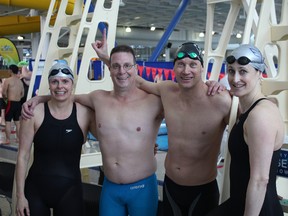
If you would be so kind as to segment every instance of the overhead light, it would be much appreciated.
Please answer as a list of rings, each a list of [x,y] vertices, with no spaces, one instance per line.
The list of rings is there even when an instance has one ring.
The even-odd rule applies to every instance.
[[[200,38],[202,38],[206,35],[205,34],[204,32],[200,32],[199,35]]]
[[[20,35],[16,38],[19,40],[24,40],[25,38],[25,37]]]
[[[119,5],[120,6],[122,7],[126,5],[125,4],[123,1],[124,0],[120,0]],[[113,1],[114,0],[109,1],[112,3]]]
[[[151,31],[155,31],[156,27],[155,26],[151,26],[150,29]]]
[[[126,27],[125,31],[129,33],[130,31],[131,33],[131,28],[130,27]]]
[[[243,36],[239,33],[237,33],[236,36],[236,38],[240,38],[239,39]]]
[[[123,0],[120,0],[119,6],[123,7],[124,5],[125,7],[125,2],[124,4]]]

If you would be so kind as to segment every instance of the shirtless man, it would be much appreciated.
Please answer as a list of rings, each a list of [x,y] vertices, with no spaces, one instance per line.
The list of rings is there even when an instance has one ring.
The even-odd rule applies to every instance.
[[[164,215],[202,216],[218,205],[219,199],[219,192],[216,180],[217,174],[217,159],[224,130],[228,122],[231,104],[231,97],[227,91],[220,92],[212,97],[207,95],[208,87],[202,80],[203,66],[203,61],[200,50],[196,44],[189,42],[183,44],[178,48],[174,62],[174,71],[177,79],[177,83],[171,81],[163,82],[156,84],[146,81],[139,77],[139,84],[142,89],[160,96],[163,104],[168,135],[168,145],[169,147],[165,161],[165,165],[166,173],[164,181],[164,191],[163,195],[164,209]]]
[[[219,197],[219,192],[216,180],[217,172],[217,159],[224,130],[228,122],[231,104],[231,98],[228,92],[224,91],[211,97],[207,95],[208,88],[201,78],[203,71],[203,61],[200,50],[196,44],[189,42],[183,44],[178,48],[174,62],[174,71],[177,79],[177,83],[171,81],[163,82],[156,84],[146,81],[139,77],[139,82],[142,89],[160,96],[163,104],[168,135],[168,143],[169,149],[165,161],[165,165],[166,173],[164,181],[164,191],[163,195],[164,209],[164,215],[202,216],[218,205]]]
[[[4,82],[5,79],[0,79],[0,113],[1,111],[0,118],[0,124],[1,126],[5,126],[5,110],[6,104],[3,98],[2,93],[3,86]]]
[[[8,100],[7,102],[5,114],[5,126],[6,140],[5,144],[9,144],[10,142],[11,126],[11,121],[13,120],[16,126],[16,131],[17,141],[19,136],[20,123],[19,119],[21,114],[21,98],[22,98],[24,94],[24,90],[23,85],[19,78],[18,74],[19,72],[19,68],[15,65],[10,65],[9,68],[11,72],[11,77],[7,78],[4,83],[2,92],[3,98]]]
[[[219,199],[219,189],[216,181],[217,171],[217,161],[223,133],[229,118],[231,103],[231,99],[230,95],[227,91],[223,91],[211,97],[209,88],[201,79],[203,71],[203,61],[199,47],[196,44],[188,42],[183,44],[178,48],[174,62],[174,71],[176,75],[177,83],[170,81],[164,81],[156,84],[156,83],[146,81],[140,77],[137,77],[139,87],[144,90],[154,94],[160,96],[164,109],[165,117],[168,133],[168,145],[169,147],[165,161],[165,166],[166,172],[163,189],[164,215],[183,216],[203,216],[218,205]],[[98,55],[107,65],[109,61],[107,54],[107,44],[106,39],[104,36],[100,44],[95,48]]]
[[[129,215],[138,216],[157,216],[158,196],[157,181],[155,173],[156,169],[156,160],[154,154],[154,147],[159,127],[163,118],[163,108],[159,97],[148,93],[136,87],[136,79],[138,70],[133,49],[128,46],[117,46],[111,51],[110,66],[109,68],[114,87],[113,91],[97,90],[88,94],[75,96],[76,101],[91,108],[95,111],[97,132],[97,137],[100,143],[105,177],[101,194],[100,203],[100,216],[125,216]],[[38,103],[38,101],[44,101],[44,97],[35,97],[24,104],[24,109],[30,105]]]
[[[24,61],[20,62],[18,64],[19,69],[21,70],[20,79],[23,85],[24,90],[24,94],[22,98],[21,99],[21,104],[25,103],[26,102],[29,89],[30,82],[32,74],[32,70],[31,72],[28,68],[28,63],[27,63]]]

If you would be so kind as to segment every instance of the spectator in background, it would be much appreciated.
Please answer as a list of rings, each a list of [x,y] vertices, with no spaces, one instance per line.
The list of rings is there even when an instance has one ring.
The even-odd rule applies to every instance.
[[[0,53],[0,69],[3,69],[3,57]]]
[[[18,66],[20,70],[20,80],[22,81],[24,90],[24,95],[21,99],[21,104],[22,104],[26,102],[29,89],[30,82],[32,74],[32,73],[28,68],[28,63],[26,61],[22,61],[18,63]]]
[[[24,89],[23,85],[18,76],[19,70],[18,66],[14,65],[10,65],[9,68],[11,75],[11,77],[7,78],[4,83],[3,87],[3,91],[2,94],[4,99],[7,99],[7,103],[5,113],[5,127],[6,139],[5,144],[9,144],[10,142],[11,128],[11,121],[13,120],[15,124],[16,128],[16,142],[18,142],[19,133],[20,127],[20,123],[19,119],[21,114],[21,98],[23,97],[24,93]]]
[[[2,91],[3,89],[4,79],[0,79],[0,113],[1,111],[0,119],[1,117],[0,121],[0,125],[3,126],[5,126],[5,112],[6,104],[4,99],[3,98]]]
[[[154,83],[158,83],[162,81],[163,81],[163,74],[159,75],[161,74],[157,74],[154,79]]]

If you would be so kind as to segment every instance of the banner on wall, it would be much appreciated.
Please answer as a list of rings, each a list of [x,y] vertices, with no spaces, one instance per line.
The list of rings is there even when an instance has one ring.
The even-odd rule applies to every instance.
[[[8,68],[9,65],[13,64],[17,65],[20,60],[18,51],[16,47],[13,42],[6,38],[0,38],[0,55],[1,63],[0,67],[6,69],[4,68]]]
[[[288,149],[281,149],[279,162],[278,165],[278,176],[280,176],[288,178]]]

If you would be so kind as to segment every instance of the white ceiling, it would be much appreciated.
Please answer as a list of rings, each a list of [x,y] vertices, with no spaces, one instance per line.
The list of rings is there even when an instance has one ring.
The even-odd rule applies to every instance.
[[[119,8],[119,15],[118,24],[122,26],[135,26],[150,27],[152,24],[156,27],[163,28],[165,29],[169,24],[173,17],[181,2],[180,0],[122,0],[125,2],[125,6]],[[206,22],[206,0],[191,0],[182,17],[179,23],[177,24],[176,29],[181,30],[192,30],[200,32],[205,30]],[[219,20],[219,25],[225,22],[224,15],[229,8],[229,3],[224,3],[218,8],[216,8],[217,13],[215,18]]]
[[[160,39],[168,25],[169,25],[182,1],[180,0],[123,0],[124,6],[120,6],[118,18],[118,32],[123,31],[125,27],[129,26],[132,30],[129,37],[126,33],[125,37],[121,37],[118,33],[116,39],[122,43],[137,46],[141,45],[154,47]],[[190,0],[188,6],[180,20],[176,26],[173,32],[183,35],[188,34],[193,36],[205,31],[206,21],[206,0]],[[217,21],[214,25],[213,30],[217,33],[221,33],[227,15],[230,7],[229,3],[226,2],[217,4],[215,10],[214,19]],[[4,5],[0,5],[0,16],[21,15],[28,16],[31,9],[27,8],[20,8]],[[245,23],[245,13],[241,9],[233,33],[243,32]],[[280,16],[282,0],[274,0],[277,13]],[[22,45],[29,46],[30,42],[30,34],[27,33],[25,42],[21,42]],[[16,39],[18,35],[5,35],[16,43],[18,43]],[[156,31],[154,33],[149,30],[152,25],[156,27]],[[234,37],[235,41],[232,43],[240,43],[242,40],[238,40]],[[172,38],[172,42],[178,43]],[[112,0],[106,0],[107,3]],[[45,15],[45,12],[39,12]],[[198,40],[197,38],[193,38],[193,40]]]

